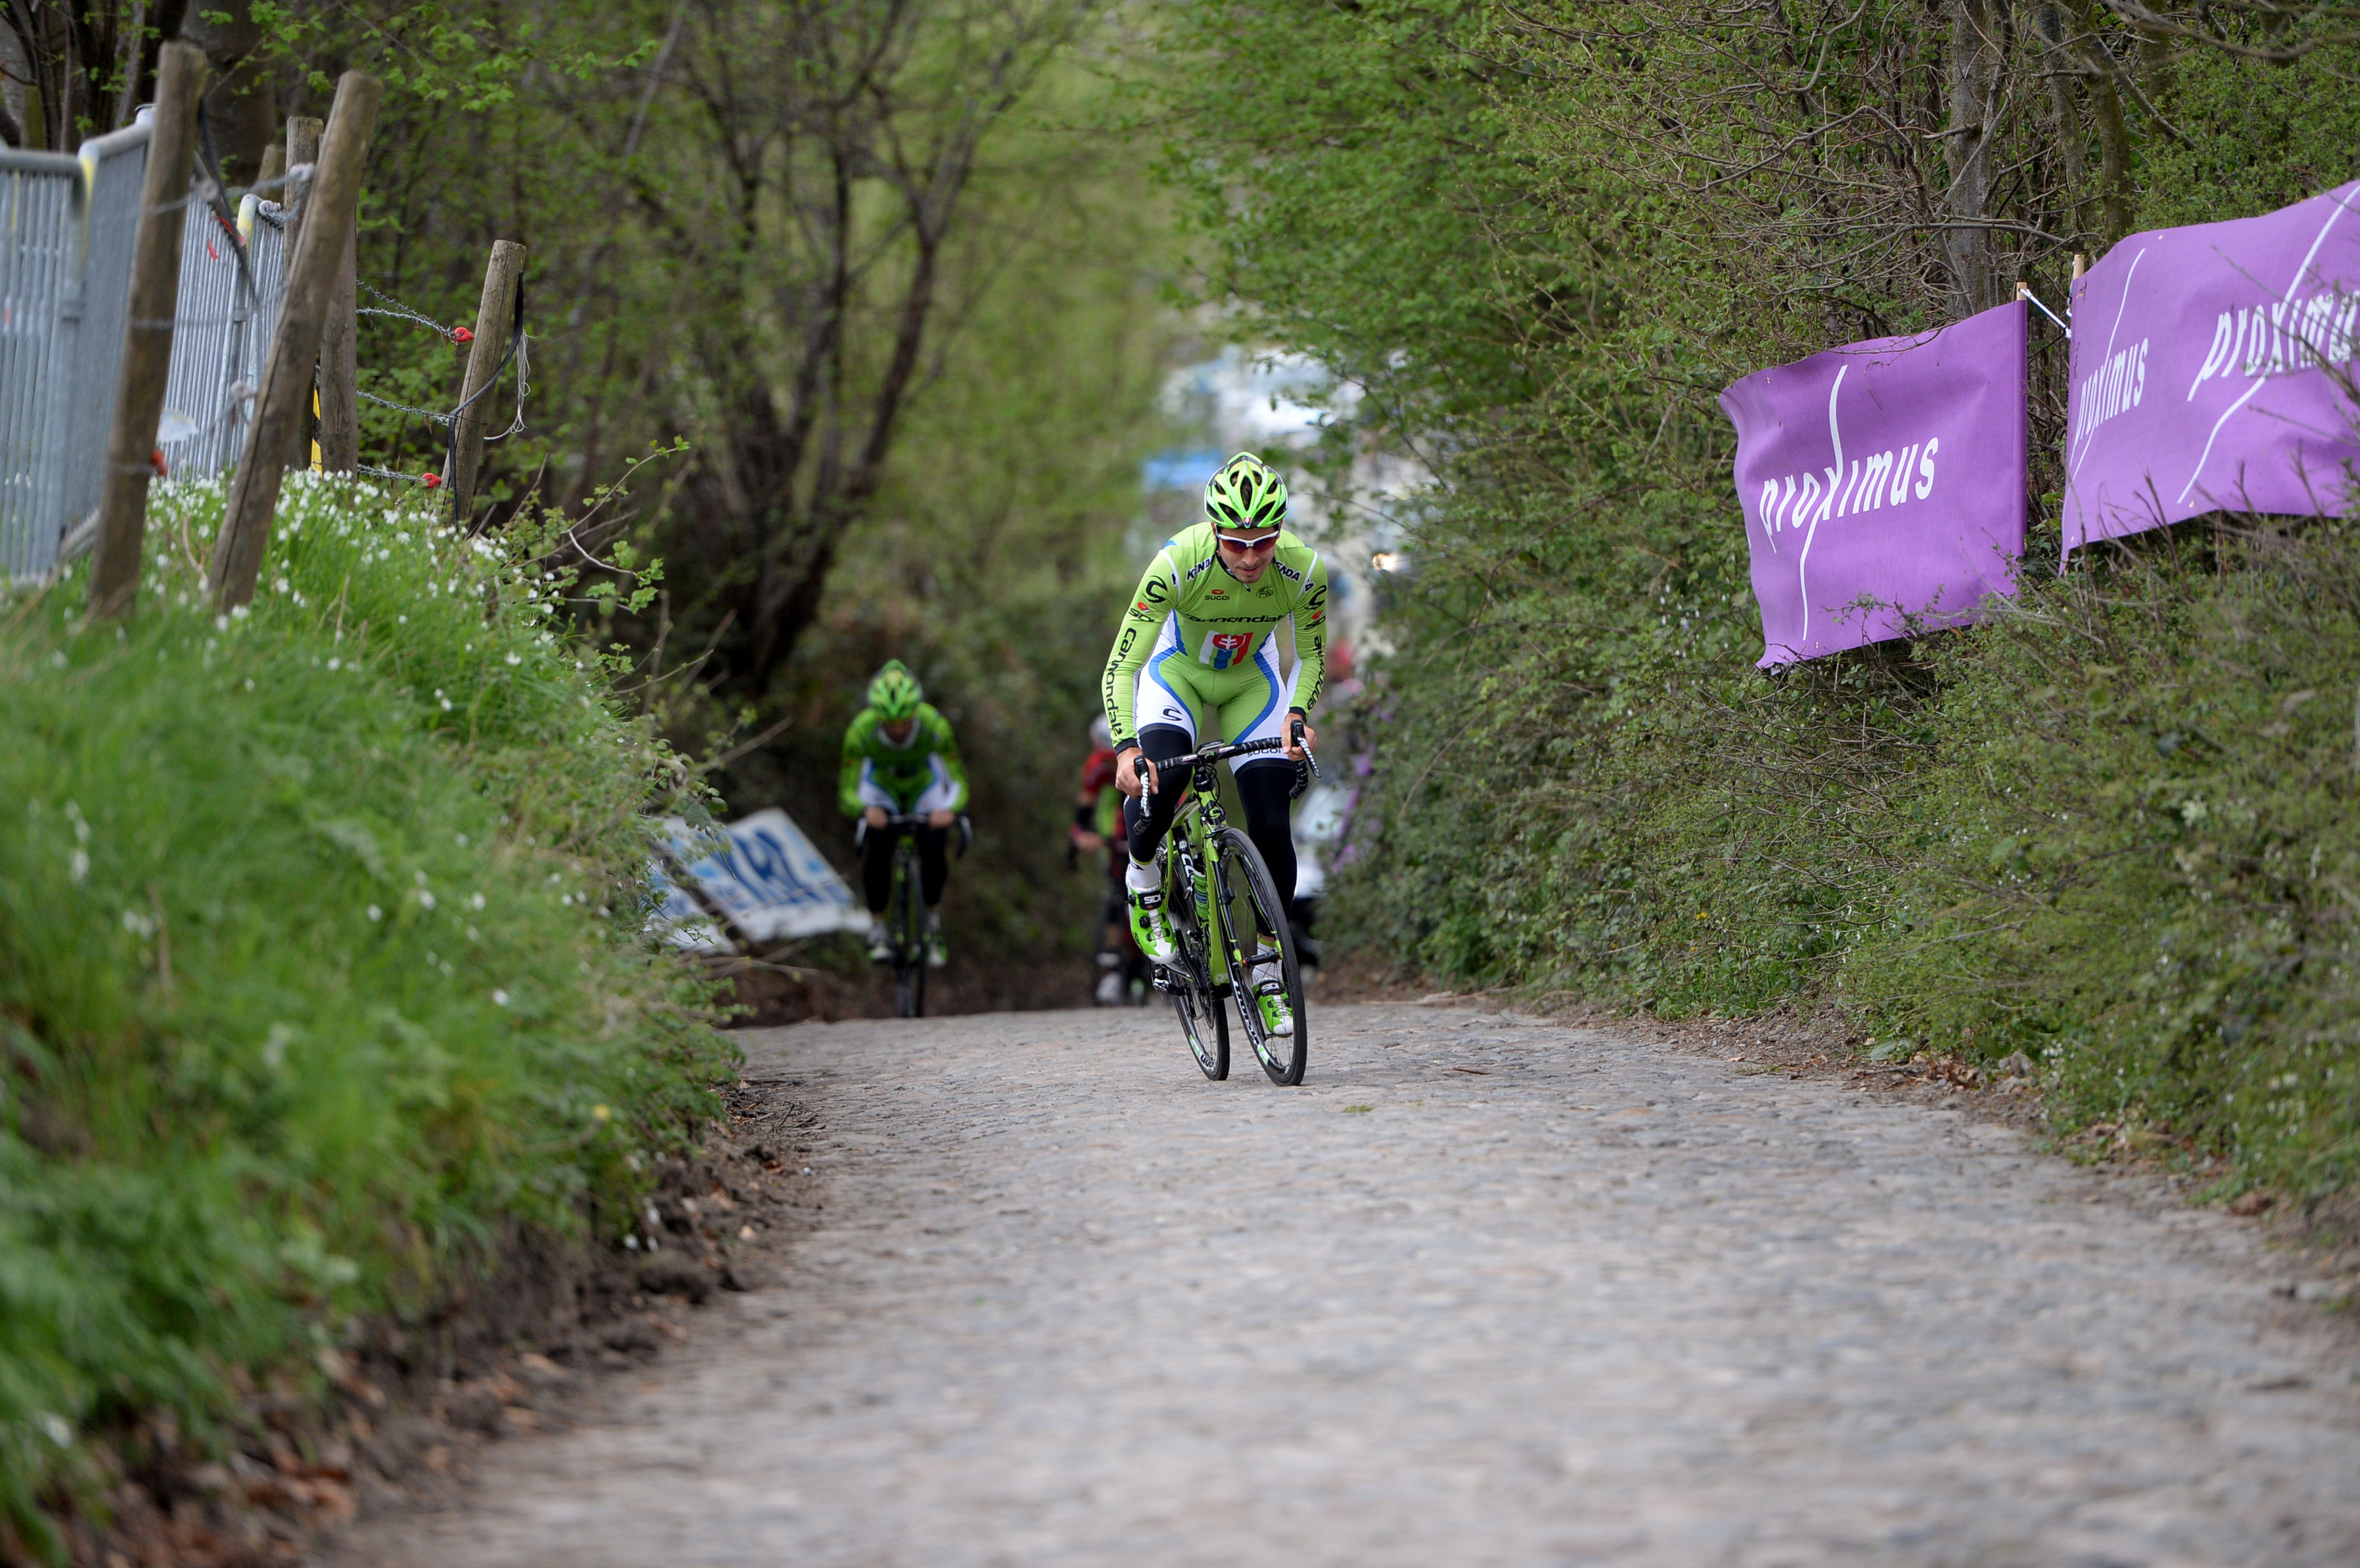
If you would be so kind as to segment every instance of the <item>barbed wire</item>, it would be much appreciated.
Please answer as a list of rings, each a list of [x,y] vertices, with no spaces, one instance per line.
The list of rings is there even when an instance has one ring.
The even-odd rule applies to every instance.
[[[356,387],[355,392],[358,397],[370,403],[422,418],[442,425],[450,425],[455,416],[402,404],[377,396]]]
[[[356,396],[366,401],[432,421],[444,427],[444,475],[455,470],[457,463],[457,419],[477,402],[491,393],[513,362],[517,370],[517,399],[511,423],[506,430],[481,438],[489,443],[524,431],[523,402],[530,390],[530,335],[526,329],[525,290],[520,279],[516,286],[508,340],[501,356],[483,384],[447,414],[399,403],[355,387]],[[444,483],[442,476],[431,472],[414,477],[390,470],[359,469],[380,476],[407,479],[434,488]],[[369,293],[408,311],[399,302],[372,288]],[[411,311],[416,319],[441,331],[440,323]]]
[[[388,308],[359,308],[355,314],[382,316],[408,321],[428,327],[453,343],[464,344],[473,342],[474,332],[463,326],[448,326],[428,316],[363,280],[358,280],[358,288]]]
[[[429,489],[440,488],[443,483],[442,475],[431,470],[413,474],[399,471],[376,467],[365,464],[356,464],[355,472],[362,474],[421,485]]]

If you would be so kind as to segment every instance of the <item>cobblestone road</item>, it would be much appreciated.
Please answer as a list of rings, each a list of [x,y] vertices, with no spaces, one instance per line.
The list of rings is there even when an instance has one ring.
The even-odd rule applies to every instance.
[[[748,1078],[781,1081],[818,1112],[824,1225],[792,1244],[784,1286],[727,1299],[692,1344],[574,1432],[496,1444],[468,1508],[382,1526],[370,1560],[410,1568],[1210,1564],[2066,1565],[2360,1563],[2360,1359],[2319,1310],[2272,1294],[2301,1271],[2241,1224],[2027,1151],[2018,1134],[1939,1112],[1595,1033],[1437,1007],[1325,1008],[1305,1088],[1199,1079],[1164,1014],[1058,1014],[800,1027],[748,1036]]]

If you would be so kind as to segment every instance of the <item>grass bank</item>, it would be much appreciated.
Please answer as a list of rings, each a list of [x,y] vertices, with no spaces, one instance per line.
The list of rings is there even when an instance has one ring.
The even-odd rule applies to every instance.
[[[2028,561],[2023,595],[1981,627],[1759,674],[1743,591],[1682,609],[1653,648],[1619,648],[1622,679],[1593,679],[1594,644],[1547,636],[1485,638],[1462,670],[1430,661],[1383,696],[1403,762],[1380,771],[1358,827],[1366,851],[1342,884],[1338,921],[1357,942],[1447,981],[1576,992],[1678,1016],[1840,1007],[1882,1060],[1928,1051],[1994,1064],[2022,1053],[2046,1091],[2053,1125],[2108,1145],[2230,1162],[2221,1187],[2318,1199],[2360,1180],[2360,532],[2323,521],[2254,532],[2202,523],[2105,553],[2063,578]],[[1482,681],[1559,694],[1551,709],[1480,703]],[[1462,766],[1417,768],[1455,726]]]
[[[251,613],[218,619],[204,610],[198,579],[222,506],[217,487],[172,485],[158,492],[139,615],[126,627],[83,626],[80,574],[10,606],[0,632],[0,1502],[20,1551],[58,1549],[41,1510],[95,1497],[123,1464],[135,1415],[161,1409],[192,1442],[217,1441],[236,1380],[301,1371],[366,1315],[415,1310],[512,1225],[578,1239],[628,1230],[652,1160],[710,1113],[730,1049],[704,1024],[704,988],[640,942],[643,807],[682,787],[685,770],[611,692],[617,672],[557,628],[558,582],[498,543],[465,540],[370,489],[293,480]]]

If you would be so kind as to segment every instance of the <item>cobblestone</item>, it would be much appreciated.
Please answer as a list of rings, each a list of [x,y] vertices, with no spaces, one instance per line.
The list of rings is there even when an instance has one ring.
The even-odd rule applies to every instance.
[[[2300,1260],[2266,1249],[2253,1226],[2030,1150],[2016,1131],[1613,1036],[1445,1007],[1319,1008],[1308,1084],[1278,1091],[1248,1064],[1227,1084],[1204,1083],[1162,1011],[805,1025],[748,1036],[748,1071],[817,1111],[821,1227],[793,1243],[779,1286],[721,1301],[693,1344],[582,1429],[497,1444],[465,1508],[384,1522],[354,1560],[400,1568],[903,1565],[1594,1564],[2139,1568],[2360,1563],[2360,1363],[2344,1319],[2282,1294]]]

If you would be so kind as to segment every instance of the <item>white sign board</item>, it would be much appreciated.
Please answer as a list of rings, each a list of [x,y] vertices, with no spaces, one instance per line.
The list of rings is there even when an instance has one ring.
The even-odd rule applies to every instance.
[[[678,859],[685,863],[708,899],[727,912],[733,923],[753,941],[765,942],[840,931],[866,931],[869,921],[848,887],[784,811],[770,808],[727,824],[726,848],[697,835],[683,820],[667,819],[664,827]],[[666,897],[655,919],[674,942],[684,947],[711,950],[731,946],[706,915],[659,866],[655,876]]]

